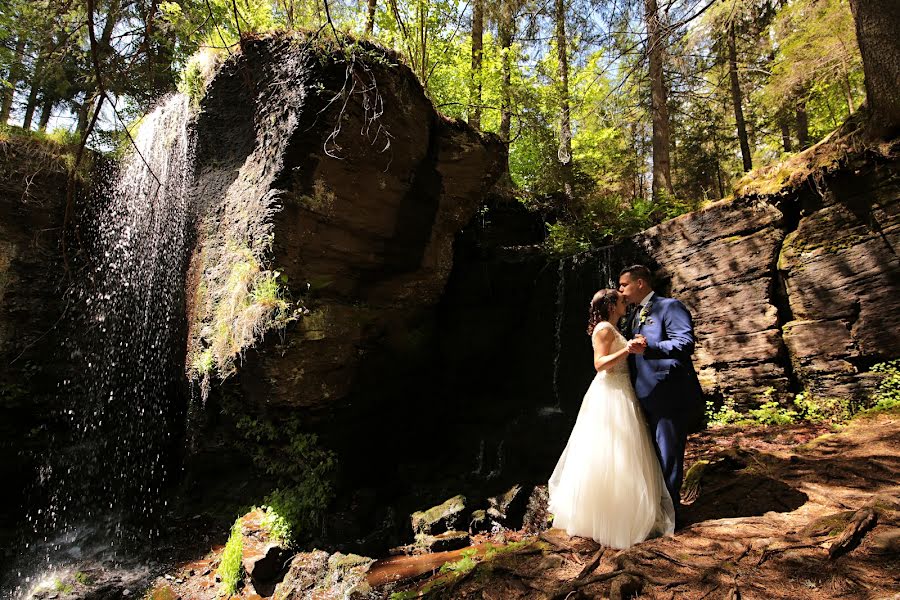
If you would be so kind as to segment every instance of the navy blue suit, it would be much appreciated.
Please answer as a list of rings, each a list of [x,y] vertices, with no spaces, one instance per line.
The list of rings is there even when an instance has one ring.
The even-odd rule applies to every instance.
[[[648,346],[643,355],[629,355],[629,365],[637,396],[644,410],[655,443],[666,484],[677,509],[679,505],[686,439],[690,430],[701,418],[704,406],[701,389],[691,358],[695,344],[692,316],[680,301],[653,294],[644,312],[638,307],[638,317],[629,317],[627,330],[630,335],[642,334],[647,340]]]

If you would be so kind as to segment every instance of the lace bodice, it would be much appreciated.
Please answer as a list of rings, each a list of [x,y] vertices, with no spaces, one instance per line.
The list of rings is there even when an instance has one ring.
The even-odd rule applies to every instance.
[[[615,325],[607,321],[602,321],[595,326],[594,333],[601,329],[610,329],[615,333],[615,338],[609,352],[615,352],[626,347],[627,341]],[[601,375],[605,373],[621,375],[629,375],[628,360],[621,360],[610,368],[597,373]]]

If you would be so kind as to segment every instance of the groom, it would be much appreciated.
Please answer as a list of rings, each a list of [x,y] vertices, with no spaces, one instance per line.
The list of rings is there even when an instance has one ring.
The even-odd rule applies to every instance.
[[[704,406],[701,389],[691,358],[695,344],[695,340],[691,315],[680,301],[660,296],[653,291],[650,270],[642,265],[634,265],[621,271],[619,281],[619,291],[635,308],[627,323],[628,337],[641,336],[647,340],[643,350],[629,356],[629,365],[637,396],[644,410],[655,444],[666,484],[677,511],[680,505],[679,495],[683,477],[684,454],[687,435],[692,425],[699,421]]]

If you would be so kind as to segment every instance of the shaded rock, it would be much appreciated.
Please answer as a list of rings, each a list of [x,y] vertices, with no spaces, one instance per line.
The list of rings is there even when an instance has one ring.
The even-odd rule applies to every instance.
[[[470,518],[469,529],[470,534],[480,533],[490,529],[490,523],[487,517],[486,511],[482,509],[474,510]]]
[[[658,265],[657,278],[669,287],[668,294],[682,301],[693,315],[698,342],[693,361],[705,393],[735,397],[739,403],[772,387],[777,392],[787,392],[791,382],[781,363],[782,346],[777,307],[772,298],[774,267],[784,236],[782,213],[773,204],[744,199],[731,202],[718,202],[709,207],[663,223],[636,236],[635,241],[650,260]]]
[[[241,518],[240,523],[242,539],[242,562],[245,573],[249,576],[254,589],[261,595],[267,596],[272,594],[277,583],[279,583],[288,571],[288,559],[294,554],[280,542],[272,538],[265,524],[267,513],[265,509],[255,509]]]
[[[299,599],[309,596],[314,588],[324,579],[328,568],[329,554],[325,551],[318,551],[299,553],[291,560],[289,569],[282,582],[277,585],[274,594],[275,600]]]
[[[471,544],[471,539],[468,533],[460,531],[451,530],[436,535],[422,534],[416,534],[414,543],[390,549],[387,554],[394,556],[405,555],[410,556],[435,553],[447,552],[467,547]]]
[[[548,510],[548,489],[546,485],[540,485],[535,487],[529,497],[524,516],[522,528],[526,534],[536,534],[542,532],[550,527],[551,516]]]
[[[505,527],[512,529],[519,529],[522,525],[522,520],[524,516],[527,503],[529,499],[522,486],[517,484],[512,487],[506,492],[500,495],[488,498],[489,507],[486,512],[487,516],[493,521]]]
[[[276,600],[303,600],[314,597],[331,598],[350,598],[367,594],[371,590],[365,576],[375,560],[351,554],[347,555],[336,553],[330,556],[322,551],[297,554],[292,560],[287,574],[284,579],[276,588],[272,597]]]
[[[426,534],[435,534],[454,529],[461,518],[465,507],[465,496],[457,495],[441,504],[424,511],[415,512],[410,517],[412,529],[415,535]]]

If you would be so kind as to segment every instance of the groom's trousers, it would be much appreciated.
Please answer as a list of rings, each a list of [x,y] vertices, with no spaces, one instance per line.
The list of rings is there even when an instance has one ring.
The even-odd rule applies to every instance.
[[[660,463],[667,488],[677,511],[680,507],[680,490],[683,478],[684,455],[687,435],[685,427],[675,419],[670,416],[664,416],[647,414],[648,423]]]

